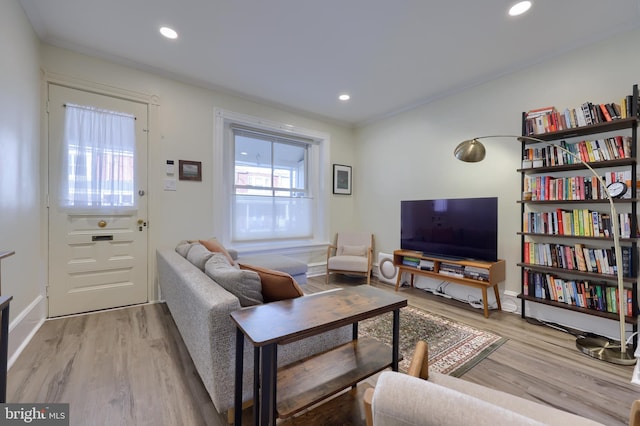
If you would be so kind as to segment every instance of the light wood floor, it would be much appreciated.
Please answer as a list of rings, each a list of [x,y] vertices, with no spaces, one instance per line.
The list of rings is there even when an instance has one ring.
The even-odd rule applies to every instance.
[[[71,425],[224,425],[226,417],[216,412],[197,374],[166,306],[160,303],[50,320],[43,325],[8,372],[8,402],[70,402]],[[493,311],[487,320],[477,308],[455,306],[415,289],[401,289],[412,305],[506,337],[510,340],[467,373],[462,378],[588,417],[608,425],[626,425],[632,400],[640,398],[640,387],[630,384],[632,369],[595,360],[581,354],[575,348],[575,340],[572,336],[550,328],[532,325],[513,314]],[[358,404],[340,418],[335,410],[315,409],[304,421],[290,422],[297,424],[362,424]],[[303,287],[308,293],[326,289],[323,277],[316,277]],[[330,287],[356,285],[363,281],[332,276]],[[373,285],[391,291],[394,287],[373,281]],[[351,398],[351,403],[358,402],[358,398]]]

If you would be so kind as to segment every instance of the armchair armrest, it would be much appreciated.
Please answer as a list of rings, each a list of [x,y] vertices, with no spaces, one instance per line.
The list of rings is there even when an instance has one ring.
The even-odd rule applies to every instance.
[[[366,426],[373,426],[372,402],[375,388],[368,388],[363,395],[363,399],[365,415]]]

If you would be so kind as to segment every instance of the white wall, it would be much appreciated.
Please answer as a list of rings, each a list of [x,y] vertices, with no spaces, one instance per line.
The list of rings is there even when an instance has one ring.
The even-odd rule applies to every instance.
[[[16,254],[1,261],[2,295],[13,295],[10,307],[10,357],[44,316],[44,287],[46,272],[46,240],[44,234],[40,166],[40,88],[39,43],[18,1],[0,1],[0,57],[2,61],[0,68],[0,250],[13,250]]]
[[[352,164],[354,160],[354,133],[352,128],[295,113],[166,78],[147,72],[48,45],[43,45],[43,66],[47,73],[55,73],[100,84],[157,96],[159,100],[157,111],[157,123],[151,123],[149,151],[149,211],[150,259],[153,264],[156,248],[174,247],[177,242],[183,239],[210,238],[213,234],[213,219],[225,207],[212,198],[213,186],[212,180],[214,109],[218,108],[330,134],[331,140],[330,163]],[[177,192],[164,191],[162,187],[166,160],[174,160],[177,165],[178,159],[203,161],[203,182],[178,181]],[[330,235],[336,230],[351,227],[355,202],[352,197],[342,197],[330,195],[331,206],[326,212],[330,217]],[[320,258],[327,249],[317,249],[314,253],[300,253],[308,263],[320,262]]]
[[[376,233],[378,250],[388,252],[400,247],[400,201],[404,199],[423,199],[497,196],[499,200],[499,257],[507,260],[507,278],[501,289],[520,294],[520,272],[516,265],[520,259],[520,237],[515,234],[520,229],[520,207],[516,202],[520,197],[520,176],[515,170],[520,167],[520,146],[518,140],[500,139],[486,141],[487,157],[482,163],[463,163],[453,158],[453,150],[460,141],[476,136],[498,134],[521,134],[521,111],[554,104],[558,108],[575,107],[586,101],[599,102],[618,101],[631,92],[632,85],[640,82],[640,57],[637,53],[637,42],[640,38],[640,31],[633,31],[473,88],[407,112],[359,128],[356,135],[358,146],[356,184],[359,188],[356,198],[357,210],[365,228],[371,229]],[[583,326],[595,318],[556,309],[545,309],[537,304],[531,308],[538,315],[564,322]],[[602,326],[616,337],[615,322],[597,319],[594,328]],[[455,290],[477,298],[479,293],[473,289],[463,288]],[[514,308],[517,303],[512,299],[508,306]]]

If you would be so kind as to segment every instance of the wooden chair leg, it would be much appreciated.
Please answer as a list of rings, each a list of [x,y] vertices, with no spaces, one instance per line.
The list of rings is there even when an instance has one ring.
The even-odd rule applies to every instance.
[[[365,391],[363,398],[365,415],[366,426],[373,426],[372,402],[374,392],[374,388],[370,388]]]
[[[640,400],[636,400],[632,403],[629,421],[629,426],[640,426]]]

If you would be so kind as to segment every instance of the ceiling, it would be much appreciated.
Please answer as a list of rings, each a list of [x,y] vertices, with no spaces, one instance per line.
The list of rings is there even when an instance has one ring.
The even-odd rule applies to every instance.
[[[506,13],[510,0],[319,0],[20,0],[37,34],[46,43],[119,62],[158,74],[295,111],[346,124],[358,125],[420,105],[624,31],[640,27],[640,0],[533,0],[534,5],[527,15],[511,18]],[[157,32],[161,24],[172,27],[180,33],[178,40],[167,40]],[[351,94],[351,101],[338,101],[338,95],[344,92]]]

